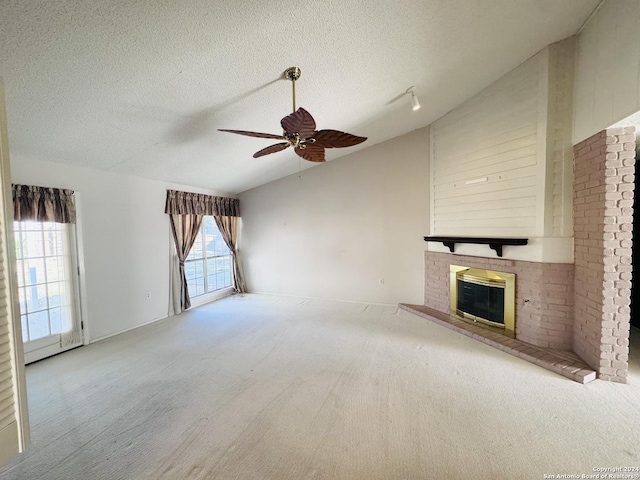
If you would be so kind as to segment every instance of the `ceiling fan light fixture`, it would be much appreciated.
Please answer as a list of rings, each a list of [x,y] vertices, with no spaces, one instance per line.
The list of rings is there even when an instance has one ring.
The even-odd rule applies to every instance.
[[[411,94],[411,98],[412,108],[413,111],[416,111],[421,108],[421,106],[417,97],[415,94],[415,86],[412,86],[407,89],[406,93]]]
[[[278,135],[240,130],[218,129],[219,131],[260,138],[277,139],[286,141],[263,148],[252,156],[256,158],[281,151],[292,146],[297,155],[306,160],[313,162],[325,162],[325,148],[342,148],[354,146],[364,142],[367,138],[335,130],[324,129],[316,130],[315,120],[305,109],[296,107],[295,83],[300,78],[301,72],[298,67],[291,67],[284,71],[284,78],[291,81],[292,85],[293,113],[281,119],[282,135]]]

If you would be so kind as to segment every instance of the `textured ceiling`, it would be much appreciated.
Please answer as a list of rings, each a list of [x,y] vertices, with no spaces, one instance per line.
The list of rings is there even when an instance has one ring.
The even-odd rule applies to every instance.
[[[369,137],[368,141],[355,147],[327,151],[330,160],[427,125],[549,44],[575,34],[600,0],[260,0],[232,1],[198,0],[110,0],[0,0],[0,74],[5,80],[11,154],[237,193],[312,166],[289,150],[253,160],[252,154],[272,141],[216,132],[222,128],[281,133],[279,119],[291,112],[291,84],[281,76],[287,67],[299,66],[303,73],[297,84],[297,103],[311,112],[320,128],[333,128]],[[423,108],[413,113],[405,90],[414,84]]]

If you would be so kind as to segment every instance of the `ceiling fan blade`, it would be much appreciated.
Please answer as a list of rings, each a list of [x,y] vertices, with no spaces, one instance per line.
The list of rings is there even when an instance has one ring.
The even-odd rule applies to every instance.
[[[297,147],[295,149],[296,154],[306,160],[313,162],[325,162],[325,153],[324,148],[314,145],[307,144],[305,148],[301,148]]]
[[[335,130],[320,130],[313,135],[316,141],[315,145],[325,148],[341,148],[353,146],[361,143],[368,139],[366,138]]]
[[[272,145],[261,150],[253,154],[253,158],[257,158],[265,155],[278,152],[283,150],[287,148],[291,145],[289,142],[283,142],[285,143],[280,143]]]
[[[260,138],[277,139],[286,139],[282,135],[278,135],[265,133],[246,131],[238,130],[218,129],[218,131],[232,133],[247,136]]]
[[[309,138],[314,134],[316,127],[314,119],[307,111],[300,107],[297,111],[285,117],[281,121],[281,126],[287,134],[293,134],[297,133],[303,139]]]

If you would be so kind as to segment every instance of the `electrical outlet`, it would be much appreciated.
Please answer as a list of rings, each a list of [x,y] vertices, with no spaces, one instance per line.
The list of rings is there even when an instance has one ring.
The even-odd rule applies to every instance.
[[[384,284],[384,278],[380,277],[382,278],[379,278],[379,284],[382,284],[380,285]]]
[[[151,297],[151,293],[152,292],[148,291],[146,293],[146,299],[150,299]]]

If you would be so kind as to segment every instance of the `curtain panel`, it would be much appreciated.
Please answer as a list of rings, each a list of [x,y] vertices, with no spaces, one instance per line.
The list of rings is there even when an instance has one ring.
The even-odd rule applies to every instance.
[[[244,294],[247,290],[241,265],[237,242],[238,218],[229,216],[215,216],[214,219],[222,235],[223,239],[230,250],[232,255],[233,265],[233,281],[234,287],[237,293]]]
[[[179,264],[178,272],[174,272],[172,280],[172,295],[174,306],[174,313],[177,314],[191,307],[191,304],[185,270],[185,261],[194,243],[203,220],[204,216],[200,215],[180,215],[170,214],[170,223]]]
[[[167,190],[165,209],[165,214],[192,215],[229,216],[236,217],[240,217],[239,204],[239,199],[186,192],[171,190]]]
[[[34,186],[21,185],[13,184],[12,188],[14,212],[14,221],[24,221],[29,220],[43,222],[51,222],[76,224],[76,213],[72,190]]]

